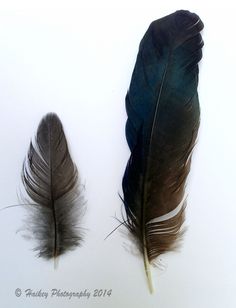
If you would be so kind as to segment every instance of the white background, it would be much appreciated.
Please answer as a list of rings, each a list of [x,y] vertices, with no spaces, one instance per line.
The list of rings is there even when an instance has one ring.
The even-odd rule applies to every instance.
[[[25,213],[20,206],[0,212],[0,293],[1,305],[8,308],[61,307],[141,308],[145,307],[176,308],[236,308],[236,183],[235,100],[236,44],[235,9],[225,0],[224,6],[204,4],[199,1],[181,1],[172,3],[166,0],[162,2],[155,1],[135,2],[127,1],[118,5],[99,1],[99,6],[90,2],[85,6],[74,1],[41,1],[39,5],[34,1],[0,1],[0,197],[0,207],[18,203],[17,194],[19,190],[21,168],[31,137],[33,137],[40,119],[49,111],[55,111],[62,120],[74,160],[79,168],[82,180],[86,187],[84,195],[87,202],[87,210],[82,226],[88,229],[83,247],[60,258],[58,270],[54,270],[53,263],[36,258],[32,249],[35,243],[25,241],[17,230],[21,228]],[[201,107],[201,126],[188,184],[187,232],[180,252],[167,254],[161,258],[162,269],[153,269],[153,278],[156,291],[152,296],[148,291],[141,257],[137,256],[127,236],[118,230],[105,241],[105,237],[118,223],[111,217],[116,214],[119,218],[122,203],[118,196],[121,191],[121,180],[129,154],[124,132],[126,117],[124,100],[135,61],[139,43],[150,22],[173,12],[178,9],[188,9],[198,13],[206,26],[202,34],[205,42],[200,70],[199,94]],[[50,292],[52,288],[71,291],[91,291],[90,299],[44,298],[26,298],[24,292],[28,288]],[[92,298],[95,288],[113,290],[111,296],[106,298]],[[16,288],[21,288],[23,293],[18,299],[14,293]]]

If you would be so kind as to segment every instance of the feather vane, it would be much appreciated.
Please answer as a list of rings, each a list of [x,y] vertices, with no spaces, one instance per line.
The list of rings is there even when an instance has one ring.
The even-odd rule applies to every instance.
[[[126,137],[131,153],[130,159],[127,164],[122,184],[123,188],[125,213],[124,222],[136,242],[143,257],[150,290],[153,290],[151,280],[149,264],[154,262],[159,255],[176,248],[183,233],[182,227],[184,220],[185,199],[184,194],[186,179],[190,169],[191,155],[196,140],[199,124],[200,110],[197,90],[198,80],[198,63],[201,59],[203,42],[200,33],[203,28],[203,23],[196,14],[181,10],[151,23],[140,44],[139,50],[129,89],[126,98],[126,108],[128,117],[126,125]]]
[[[79,184],[79,180],[77,168],[71,158],[63,128],[60,120],[56,114],[48,113],[41,121],[39,125],[34,143],[31,142],[26,159],[23,164],[22,175],[22,181],[30,201],[27,206],[29,216],[27,220],[27,229],[30,233],[37,241],[38,245],[34,250],[38,252],[38,256],[48,259],[57,257],[67,251],[72,249],[81,244],[82,238],[82,234],[78,224],[78,219],[82,213],[83,201]]]

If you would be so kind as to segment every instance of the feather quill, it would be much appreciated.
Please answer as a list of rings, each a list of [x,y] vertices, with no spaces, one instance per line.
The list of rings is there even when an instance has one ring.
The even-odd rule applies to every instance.
[[[128,117],[126,125],[126,137],[131,153],[123,178],[123,199],[125,210],[124,223],[134,238],[144,259],[144,264],[150,291],[153,291],[150,269],[150,265],[159,255],[176,248],[183,232],[182,227],[184,220],[185,199],[184,192],[186,179],[190,169],[191,155],[197,136],[200,114],[197,90],[198,80],[198,63],[201,59],[203,42],[200,33],[203,28],[203,23],[196,14],[181,10],[151,23],[140,44],[139,50],[129,89],[126,98],[126,108]]]
[[[31,142],[26,159],[23,164],[22,175],[23,184],[30,200],[26,200],[28,215],[26,229],[37,242],[37,246],[34,250],[38,252],[38,256],[48,259],[54,258],[54,261],[60,255],[72,249],[81,244],[82,238],[81,230],[78,226],[78,220],[83,212],[83,200],[79,184],[78,171],[70,156],[66,139],[61,122],[56,114],[48,113],[41,121],[39,125],[34,143]]]

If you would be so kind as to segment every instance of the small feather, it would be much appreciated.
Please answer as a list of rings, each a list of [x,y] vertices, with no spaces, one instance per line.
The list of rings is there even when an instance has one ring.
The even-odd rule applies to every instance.
[[[30,145],[27,156],[23,164],[22,175],[23,184],[29,198],[25,198],[26,207],[28,211],[27,227],[28,233],[37,241],[37,245],[34,250],[38,252],[38,256],[48,259],[55,258],[69,250],[73,249],[82,243],[82,232],[78,225],[79,221],[84,210],[84,203],[79,182],[79,178],[77,168],[73,162],[70,155],[66,139],[61,122],[56,114],[48,113],[41,121],[38,128],[35,141],[30,143]]]

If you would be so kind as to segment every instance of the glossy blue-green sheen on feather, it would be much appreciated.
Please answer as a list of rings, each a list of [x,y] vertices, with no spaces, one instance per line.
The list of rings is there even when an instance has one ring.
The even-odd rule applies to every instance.
[[[196,14],[185,11],[179,11],[160,19],[152,22],[141,42],[128,93],[126,97],[126,108],[128,116],[126,127],[126,136],[131,152],[135,145],[138,131],[141,125],[147,121],[147,117],[151,118],[156,107],[158,96],[162,88],[162,95],[163,99],[158,102],[159,108],[166,107],[167,102],[169,108],[175,108],[177,104],[184,104],[189,97],[196,96],[196,103],[198,104],[197,92],[198,76],[198,68],[197,63],[201,60],[203,42],[199,32],[203,27],[203,23]],[[165,106],[161,106],[162,102]]]

